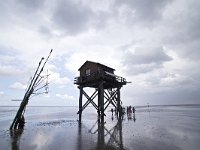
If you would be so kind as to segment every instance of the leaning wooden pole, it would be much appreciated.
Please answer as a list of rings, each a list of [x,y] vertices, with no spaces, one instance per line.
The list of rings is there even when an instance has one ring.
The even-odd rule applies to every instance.
[[[15,129],[19,128],[21,122],[24,121],[24,117],[23,114],[25,110],[26,106],[28,103],[30,96],[33,94],[36,87],[36,84],[39,78],[41,73],[42,73],[45,66],[52,52],[52,50],[51,50],[48,57],[47,58],[42,67],[41,66],[42,62],[44,58],[41,59],[36,70],[32,79],[25,94],[23,99],[18,110],[12,123],[10,127],[10,131],[11,129]]]

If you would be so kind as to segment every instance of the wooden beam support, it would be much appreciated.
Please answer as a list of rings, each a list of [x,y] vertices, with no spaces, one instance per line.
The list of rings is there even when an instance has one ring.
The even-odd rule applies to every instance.
[[[111,104],[116,108],[118,107],[116,106],[118,105],[114,104],[115,100],[115,97],[117,93],[117,90],[116,90],[112,92],[107,91],[109,92],[107,94],[105,91],[105,96],[106,94],[105,98],[108,100],[103,104],[106,105],[105,109],[104,109],[105,111],[110,104]],[[107,101],[108,103],[106,106]],[[111,95],[108,95],[109,94]],[[106,98],[106,96],[107,96],[107,97]]]
[[[97,110],[98,108],[98,106],[94,103],[93,99],[97,96],[97,90],[95,90],[95,91],[90,98],[84,90],[83,93],[84,95],[88,100],[85,104],[83,108],[84,109],[91,103]]]
[[[77,113],[80,117],[81,119],[81,114],[84,109],[91,103],[97,111],[98,113],[98,118],[101,120],[103,120],[105,115],[105,111],[108,107],[111,104],[117,111],[117,113],[120,117],[122,114],[122,107],[120,94],[120,90],[122,86],[118,86],[111,88],[107,89],[107,86],[106,81],[102,80],[101,80],[97,83],[98,85],[98,87],[96,87],[94,93],[90,96],[82,89],[87,86],[82,86],[78,87],[80,88],[79,107],[79,111]],[[87,100],[84,105],[82,105],[82,101],[83,97],[82,98],[83,94],[85,96]],[[97,105],[94,101],[94,100],[98,94],[98,96]],[[104,99],[105,97],[105,101]]]
[[[98,107],[93,101],[96,96],[97,96],[97,90],[95,90],[95,91],[90,98],[89,96],[88,96],[86,92],[82,89],[82,93],[81,91],[82,95],[83,95],[88,99],[85,104],[80,108],[82,109],[78,109],[80,110],[76,113],[78,114],[82,112],[90,103],[97,109],[98,109]]]

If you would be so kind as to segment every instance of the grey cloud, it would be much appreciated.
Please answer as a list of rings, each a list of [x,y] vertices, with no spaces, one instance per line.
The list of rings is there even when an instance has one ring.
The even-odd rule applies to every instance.
[[[53,35],[50,29],[46,26],[40,26],[38,30],[38,32],[42,33],[40,34],[47,36],[45,37],[49,37],[53,36]]]
[[[15,53],[16,54],[6,54],[6,53],[2,55],[0,51],[0,76],[9,76],[16,75],[14,76],[25,73],[25,71],[23,71],[24,66],[22,61],[19,57],[19,55]],[[5,49],[3,50],[8,50],[9,52],[9,49]],[[0,48],[1,50],[1,45]],[[22,65],[19,65],[20,64]]]
[[[6,0],[5,2],[1,2],[1,6],[0,7],[2,11],[4,14],[5,15],[10,15],[8,14],[16,15],[16,18],[19,14],[17,13],[25,13],[22,15],[26,15],[30,13],[34,13],[41,9],[42,9],[43,5],[44,7],[44,2],[46,1],[40,0]]]
[[[172,86],[168,88],[162,89],[160,89],[161,87],[157,85],[152,86],[150,90],[145,89],[145,88],[141,90],[134,89],[134,84],[133,87],[127,91],[126,92],[130,99],[131,99],[134,97],[138,97],[138,101],[136,98],[135,103],[137,103],[144,104],[150,103],[150,105],[157,104],[155,105],[164,104],[192,104],[199,103],[199,96],[200,98],[199,88],[197,89],[193,88],[189,88],[185,85],[179,86]],[[127,96],[126,98],[128,98]]]
[[[132,61],[130,61],[134,64],[145,64],[154,63],[159,64],[165,61],[168,61],[172,59],[164,52],[162,47],[139,47],[135,49],[135,52],[132,58]]]
[[[27,11],[25,12],[29,12],[33,11],[34,12],[41,8],[43,5],[44,7],[44,4],[45,0],[16,0],[16,3],[14,4],[18,4],[22,10]]]
[[[74,35],[84,32],[88,31],[89,29],[100,30],[104,29],[109,21],[113,20],[113,16],[116,20],[115,15],[115,11],[114,7],[110,4],[110,7],[103,9],[98,9],[98,2],[93,1],[93,5],[90,5],[90,2],[84,3],[84,1],[78,1],[68,0],[66,1],[62,0],[58,2],[52,15],[51,20],[53,28],[54,28],[62,32],[63,34]]]
[[[12,26],[19,27],[23,26],[24,28],[27,27],[30,29],[31,26],[31,29],[36,28],[36,24],[39,24],[41,21],[43,16],[41,15],[40,11],[43,11],[44,1],[42,0],[7,0],[5,1],[1,1],[0,10],[1,10],[0,17],[0,22],[1,22],[0,26],[3,27]]]
[[[169,91],[163,91],[159,93],[150,94],[149,97],[150,97],[155,100],[158,105],[158,103],[169,104],[194,104],[198,102],[199,101],[200,93],[199,94],[198,90],[193,90],[174,87],[174,89],[172,89]],[[161,101],[162,99],[162,103]]]
[[[75,34],[83,30],[86,30],[89,24],[90,20],[93,15],[93,13],[89,8],[89,7],[84,6],[80,3],[76,3],[72,1],[63,1],[59,3],[58,3],[57,7],[52,17],[52,21],[58,29],[59,28],[60,28],[67,33],[71,34]]]
[[[198,86],[199,88],[200,82],[197,81],[190,76],[180,74],[176,74],[167,72],[167,70],[163,69],[161,70],[159,70],[159,72],[146,76],[146,79],[145,77],[144,82],[148,83],[149,86],[156,87],[160,87],[160,89],[158,90],[165,89],[174,89],[174,87],[179,88],[183,88],[191,90],[193,89],[193,90],[197,89]]]
[[[172,49],[176,49],[176,51],[181,57],[198,60],[200,56],[200,50],[199,52],[200,44],[199,46],[200,40],[200,29],[199,31],[200,23],[200,15],[199,11],[200,3],[199,1],[194,1],[190,0],[192,1],[186,1],[185,5],[180,6],[184,8],[184,9],[179,10],[178,14],[175,9],[174,12],[171,12],[171,16],[163,22],[163,26],[161,30],[165,29],[165,34],[162,35],[162,40],[165,44],[166,45]],[[173,4],[172,7],[174,7]]]
[[[199,14],[200,1],[188,1],[187,4],[187,8],[188,10],[184,12],[184,17],[180,18],[180,22],[179,22],[178,26],[182,28],[179,29],[182,29],[182,32],[185,32],[185,38],[189,40],[189,41],[192,40],[196,40],[196,39],[200,40],[200,29],[199,31],[200,23],[200,12]]]
[[[21,27],[28,28],[36,31],[44,35],[58,36],[59,35],[75,35],[79,33],[85,32],[92,28],[93,29],[101,29],[105,27],[107,20],[114,16],[111,12],[106,9],[102,10],[95,9],[97,4],[94,2],[96,5],[91,6],[90,3],[79,0],[58,0],[60,1],[52,0],[7,0],[6,2],[2,2],[0,6],[1,11],[0,16],[1,26],[6,26],[15,24]]]
[[[138,0],[126,0],[122,1],[120,0],[116,0],[116,3],[117,7],[125,5],[126,6],[131,10],[132,10],[132,15],[130,13],[128,14],[132,16],[127,16],[130,18],[135,19],[134,21],[139,21],[145,23],[145,24],[148,23],[148,25],[154,23],[156,21],[161,19],[162,17],[162,13],[164,10],[167,4],[168,4],[172,1],[170,0],[142,0],[144,1]]]
[[[167,61],[169,61],[173,59],[165,53],[162,47],[140,47],[135,49],[135,53],[132,53],[128,51],[125,56],[125,60],[123,62],[125,69],[128,74],[135,74],[146,73],[151,71],[155,69],[161,68],[163,63]]]
[[[176,44],[177,43],[186,43],[192,41],[190,40],[195,40],[200,39],[200,33],[199,29],[200,23],[200,15],[199,10],[193,8],[192,10],[191,8],[191,12],[181,12],[186,14],[182,15],[184,14],[179,15],[175,15],[174,17],[169,20],[167,20],[168,24],[166,24],[165,28],[170,31],[167,33],[166,34],[169,42],[172,43]],[[200,5],[199,6],[200,8]]]
[[[136,75],[144,73],[147,73],[153,71],[155,69],[163,68],[162,67],[162,65],[153,63],[149,64],[141,64],[135,65],[130,63],[128,66],[128,64],[124,64],[125,68],[126,69],[124,69],[127,74],[130,75]]]
[[[176,47],[177,49],[178,54],[182,57],[186,59],[189,59],[193,61],[196,61],[196,63],[199,63],[200,53],[200,49],[199,51],[200,47],[200,40],[195,41],[191,40],[190,42],[183,44],[179,44],[171,47]]]

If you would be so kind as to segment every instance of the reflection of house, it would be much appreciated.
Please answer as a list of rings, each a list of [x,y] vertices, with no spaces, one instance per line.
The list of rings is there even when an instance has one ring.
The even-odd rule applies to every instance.
[[[110,125],[106,127],[106,126],[105,122],[102,122],[98,120],[96,122],[89,131],[89,133],[93,134],[97,134],[97,144],[96,148],[97,150],[104,149],[109,149],[113,150],[118,149],[123,150],[125,149],[123,145],[122,126],[122,120],[123,119],[119,118],[116,124],[112,127],[112,124],[110,127]]]
[[[121,108],[120,91],[121,87],[127,83],[125,78],[120,77],[114,74],[115,69],[112,68],[102,64],[95,62],[87,61],[78,69],[80,72],[80,76],[75,78],[74,80],[74,84],[77,84],[79,89],[80,89],[79,106],[79,110],[78,115],[79,113],[79,119],[81,119],[81,114],[84,109],[91,103],[97,110],[98,114],[102,117],[106,114],[103,113],[110,103],[111,104],[115,107],[118,112],[120,113]],[[91,97],[82,89],[86,87],[94,88],[95,90]],[[82,103],[83,94],[87,99],[88,100],[83,106]],[[94,101],[95,97],[98,97],[98,102],[97,105]],[[105,97],[106,101],[104,103],[104,99]]]

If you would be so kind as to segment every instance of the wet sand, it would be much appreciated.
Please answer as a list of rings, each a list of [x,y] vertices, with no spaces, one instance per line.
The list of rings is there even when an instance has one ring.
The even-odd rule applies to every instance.
[[[23,150],[47,150],[52,149],[63,150],[67,149],[74,150],[93,150],[108,149],[113,150],[122,149],[133,150],[131,149],[148,150],[170,150],[199,150],[200,144],[200,106],[187,106],[161,106],[157,107],[149,107],[136,108],[136,113],[135,114],[124,115],[123,119],[118,119],[114,114],[113,117],[109,110],[106,111],[107,116],[105,117],[104,122],[98,122],[96,111],[92,108],[88,107],[83,113],[81,124],[77,120],[78,116],[76,115],[77,107],[28,107],[26,113],[26,124],[24,130],[19,130],[12,133],[8,130],[17,108],[4,107],[0,107],[0,149],[5,150],[9,149],[16,150],[18,149]]]

